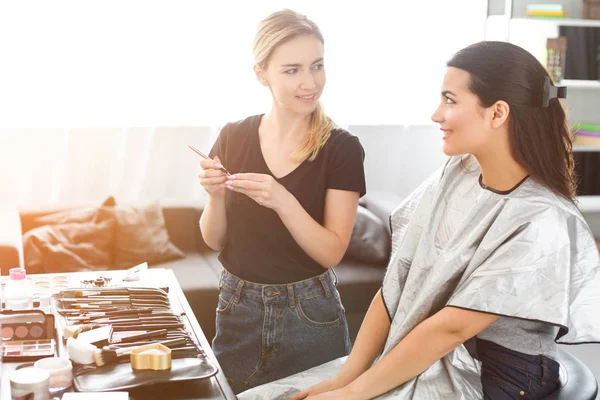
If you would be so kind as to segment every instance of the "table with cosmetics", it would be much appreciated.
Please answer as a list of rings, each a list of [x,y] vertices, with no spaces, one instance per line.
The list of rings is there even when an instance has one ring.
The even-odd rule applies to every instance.
[[[107,271],[53,274],[40,274],[28,276],[34,283],[38,296],[34,305],[48,314],[52,313],[55,317],[55,339],[56,347],[55,356],[68,357],[67,345],[62,336],[64,327],[59,322],[63,320],[58,313],[56,293],[73,288],[82,288],[88,290],[93,290],[102,284],[105,289],[128,287],[133,288],[160,288],[167,289],[170,310],[177,313],[180,322],[199,348],[205,363],[211,366],[216,373],[202,379],[185,379],[180,377],[181,381],[164,381],[160,383],[145,384],[139,387],[124,389],[129,395],[130,400],[157,398],[164,399],[236,399],[235,395],[228,384],[188,302],[172,271],[167,269],[153,268],[140,271],[136,280],[130,280],[131,271]],[[11,398],[10,376],[18,368],[30,361],[12,362],[5,357],[2,366],[0,395],[2,400]],[[130,364],[119,364],[121,374],[132,374]],[[60,399],[65,393],[76,392],[73,384],[69,389],[50,396]],[[193,372],[188,371],[182,375],[193,376]],[[51,299],[43,294],[55,294]],[[112,334],[113,338],[118,333],[115,329]],[[30,335],[38,334],[31,329]],[[163,374],[166,371],[151,371]],[[102,375],[96,381],[102,382]],[[11,332],[3,332],[3,337]],[[174,366],[176,361],[186,360],[173,360]]]

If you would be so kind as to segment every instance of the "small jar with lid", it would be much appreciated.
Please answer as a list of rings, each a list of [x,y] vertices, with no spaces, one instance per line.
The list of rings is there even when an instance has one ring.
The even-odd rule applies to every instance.
[[[11,397],[12,400],[21,400],[26,398],[33,400],[49,400],[49,382],[50,374],[45,370],[32,366],[30,366],[14,370],[10,377]]]

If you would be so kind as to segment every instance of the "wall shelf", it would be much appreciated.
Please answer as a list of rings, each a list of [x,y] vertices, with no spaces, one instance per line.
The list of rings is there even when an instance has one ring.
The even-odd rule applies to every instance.
[[[526,18],[512,18],[513,20],[518,21],[541,21],[546,23],[553,24],[559,26],[569,26],[592,27],[596,27],[600,28],[600,20],[584,19],[557,18],[530,17]]]
[[[561,86],[565,86],[569,89],[581,89],[600,90],[600,81],[590,80],[575,80],[565,79],[558,84]]]
[[[600,213],[600,195],[596,196],[578,196],[577,198],[579,210],[583,213]]]
[[[600,152],[600,145],[596,146],[586,145],[574,145],[573,147],[573,151],[576,152]]]

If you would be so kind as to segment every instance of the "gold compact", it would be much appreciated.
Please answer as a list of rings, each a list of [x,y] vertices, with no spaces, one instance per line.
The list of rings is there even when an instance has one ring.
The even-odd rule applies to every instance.
[[[137,347],[131,351],[130,355],[131,365],[134,370],[167,370],[171,368],[171,349],[161,344],[157,343]]]

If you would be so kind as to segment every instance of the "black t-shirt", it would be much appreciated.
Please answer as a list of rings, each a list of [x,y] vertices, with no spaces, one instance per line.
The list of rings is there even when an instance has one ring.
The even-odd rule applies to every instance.
[[[218,259],[228,271],[242,279],[257,283],[274,284],[295,282],[313,277],[325,272],[325,268],[309,257],[296,242],[275,211],[257,204],[254,200],[238,192],[226,191],[226,208],[227,230],[225,245]],[[325,197],[327,189],[336,189],[359,192],[362,197],[366,191],[363,165],[364,151],[357,137],[341,129],[335,129],[313,162],[305,161],[287,175],[276,180],[294,196],[315,221],[322,225],[324,221]],[[260,146],[258,130],[262,115],[257,115],[238,122],[227,124],[222,130],[210,153],[211,158],[218,156],[230,173],[256,173],[273,175],[266,164]]]

